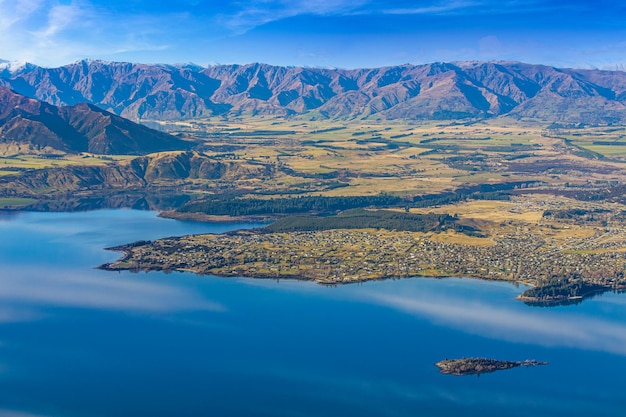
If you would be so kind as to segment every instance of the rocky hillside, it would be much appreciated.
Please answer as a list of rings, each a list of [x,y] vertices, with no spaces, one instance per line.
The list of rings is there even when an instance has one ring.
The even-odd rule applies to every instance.
[[[190,144],[173,136],[153,130],[103,110],[91,104],[83,103],[70,106],[59,107],[18,94],[6,87],[0,87],[0,143],[9,144],[29,145],[36,149],[48,149],[71,153],[88,152],[100,154],[131,154],[138,155],[167,150],[188,149]]]
[[[25,196],[40,197],[45,194],[74,193],[92,191],[108,191],[123,190],[128,192],[150,188],[175,187],[194,180],[225,181],[230,183],[240,180],[264,178],[271,176],[273,167],[267,165],[250,163],[243,161],[219,161],[195,152],[167,152],[159,153],[101,166],[73,166],[26,171],[20,175],[0,176],[0,196]]]
[[[215,66],[207,68],[192,65],[178,66],[82,61],[58,68],[44,68],[28,65],[0,73],[0,82],[23,94],[57,105],[70,105],[87,102],[133,120],[165,119],[184,119],[221,114],[306,115],[319,118],[454,119],[508,115],[552,122],[601,123],[626,122],[626,73],[619,71],[561,69],[548,66],[509,62],[480,62],[438,63],[353,70],[283,67],[260,64]]]

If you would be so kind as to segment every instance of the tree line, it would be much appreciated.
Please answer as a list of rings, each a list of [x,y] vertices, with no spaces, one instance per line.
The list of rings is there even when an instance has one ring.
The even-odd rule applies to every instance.
[[[265,230],[273,232],[316,231],[339,229],[362,229],[369,228],[402,231],[420,232],[454,230],[469,234],[480,234],[477,229],[459,224],[456,217],[445,214],[419,214],[385,210],[375,210],[353,209],[334,216],[321,217],[317,216],[293,216],[281,219],[266,227]]]
[[[217,195],[206,199],[192,201],[180,207],[177,211],[184,213],[202,213],[212,215],[245,216],[257,215],[284,215],[309,213],[323,215],[328,215],[347,210],[361,208],[389,208],[398,207],[407,209],[412,208],[419,208],[450,204],[469,199],[507,200],[511,196],[505,191],[517,188],[523,188],[535,183],[534,180],[529,182],[511,182],[496,184],[483,184],[475,186],[460,188],[453,192],[448,192],[418,196],[400,196],[383,193],[372,196],[311,196],[283,197],[267,199],[255,198],[245,198],[233,195]]]

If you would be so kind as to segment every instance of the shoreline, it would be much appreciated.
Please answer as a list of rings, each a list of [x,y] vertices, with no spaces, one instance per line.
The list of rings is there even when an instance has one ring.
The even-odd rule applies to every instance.
[[[463,376],[474,375],[479,375],[483,373],[491,373],[504,370],[511,369],[518,367],[531,367],[548,365],[548,362],[532,360],[516,361],[510,361],[482,358],[464,358],[460,359],[445,359],[436,363],[435,366],[439,368],[440,373],[447,375]]]
[[[333,229],[326,231],[265,232],[262,228],[214,234],[192,235],[135,242],[106,249],[124,253],[121,259],[98,267],[105,270],[154,271],[180,271],[203,275],[263,279],[311,281],[326,286],[391,279],[412,278],[441,278],[458,277],[511,283],[516,286],[524,285],[513,298],[531,306],[552,306],[577,303],[593,295],[606,292],[626,290],[626,280],[619,277],[605,276],[601,281],[589,275],[550,275],[554,265],[545,266],[545,259],[527,249],[530,265],[520,272],[518,251],[532,243],[542,246],[530,237],[516,240],[516,236],[510,236],[492,247],[467,247],[457,243],[448,243],[430,239],[428,234],[371,229]],[[548,259],[565,268],[578,259],[556,255]],[[596,266],[605,260],[599,257],[586,265]],[[214,216],[203,216],[204,220],[217,220]],[[220,220],[233,221],[229,216]]]
[[[186,268],[172,268],[149,266],[115,266],[132,258],[132,244],[106,248],[104,249],[124,254],[121,258],[113,262],[102,264],[95,268],[108,271],[128,271],[133,273],[144,272],[173,272],[192,273],[199,276],[212,276],[220,278],[234,278],[302,281],[313,282],[319,285],[330,287],[376,281],[382,281],[398,279],[421,279],[425,278],[436,279],[443,279],[454,278],[507,283],[514,285],[522,285],[536,288],[536,284],[532,284],[525,281],[517,281],[487,278],[481,276],[436,274],[412,275],[386,275],[375,277],[369,277],[351,281],[328,281],[310,278],[303,275],[290,274],[238,273],[227,273],[213,272],[207,273]],[[515,297],[516,300],[521,301],[530,306],[545,307],[573,304],[580,302],[587,298],[607,292],[614,291],[618,292],[626,291],[626,285],[615,288],[608,286],[576,296],[572,296],[555,299],[540,299],[524,296],[520,294]]]
[[[346,285],[357,284],[367,282],[392,280],[399,279],[443,279],[454,278],[506,283],[514,285],[519,284],[530,286],[527,282],[505,280],[466,275],[461,276],[457,275],[438,274],[410,275],[387,275],[376,277],[370,277],[352,281],[327,281],[309,278],[303,275],[285,274],[264,274],[260,273],[252,274],[210,272],[206,273],[186,268],[170,268],[150,266],[146,267],[136,266],[116,266],[116,264],[123,263],[132,258],[132,244],[113,247],[103,248],[106,250],[116,252],[123,254],[121,258],[115,261],[97,266],[96,269],[111,271],[128,271],[133,273],[146,272],[174,272],[190,273],[200,276],[226,278],[262,279],[281,280],[287,280],[311,282],[323,286],[332,287],[342,285]],[[520,295],[515,298],[519,299]]]
[[[545,299],[541,299],[534,297],[528,297],[521,294],[515,298],[531,306],[556,306],[561,305],[576,304],[583,301],[585,299],[608,292],[622,292],[626,291],[626,285],[618,286],[617,287],[606,285],[602,285],[602,288],[593,290],[574,296],[564,296],[556,298]]]
[[[217,215],[210,215],[196,212],[192,213],[183,213],[172,210],[166,210],[164,211],[160,211],[157,216],[161,218],[172,219],[182,221],[190,221],[208,223],[212,222],[217,223],[247,222],[254,223],[264,223],[274,221],[280,217],[274,216],[239,216]]]

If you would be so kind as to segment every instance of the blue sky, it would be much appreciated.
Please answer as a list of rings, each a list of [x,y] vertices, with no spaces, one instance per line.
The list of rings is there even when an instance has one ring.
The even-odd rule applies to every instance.
[[[566,67],[624,69],[626,65],[626,2],[615,0],[571,1],[551,0],[421,0],[258,0],[242,1],[220,0],[0,0],[0,59],[23,60],[46,66],[58,66],[84,58],[151,63],[174,63],[193,62],[201,64],[264,62],[279,65],[354,68],[464,60],[514,60]]]

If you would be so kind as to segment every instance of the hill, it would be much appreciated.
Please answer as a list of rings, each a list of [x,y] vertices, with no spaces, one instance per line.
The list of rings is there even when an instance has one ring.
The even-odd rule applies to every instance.
[[[195,152],[181,152],[158,153],[99,166],[72,166],[24,171],[18,175],[0,176],[0,196],[27,196],[36,198],[67,193],[88,193],[105,196],[107,192],[121,191],[128,192],[140,190],[158,191],[177,187],[196,180],[236,182],[237,180],[263,178],[272,175],[272,167],[268,165],[250,163],[243,161],[220,161]]]
[[[41,150],[50,149],[70,153],[89,152],[99,154],[126,154],[141,155],[159,151],[188,149],[190,144],[173,136],[153,130],[103,110],[91,104],[83,103],[70,106],[59,107],[20,95],[6,87],[0,87],[0,143],[28,145]]]
[[[0,72],[0,82],[23,94],[57,105],[70,105],[87,102],[133,120],[175,120],[220,115],[304,115],[314,118],[447,119],[486,118],[504,115],[553,122],[604,124],[626,122],[626,72],[564,69],[516,62],[475,62],[437,63],[354,70],[288,67],[261,64],[212,66],[207,68],[191,65],[182,66],[156,65],[94,61],[81,61],[58,68],[45,68],[26,64],[18,70]]]

